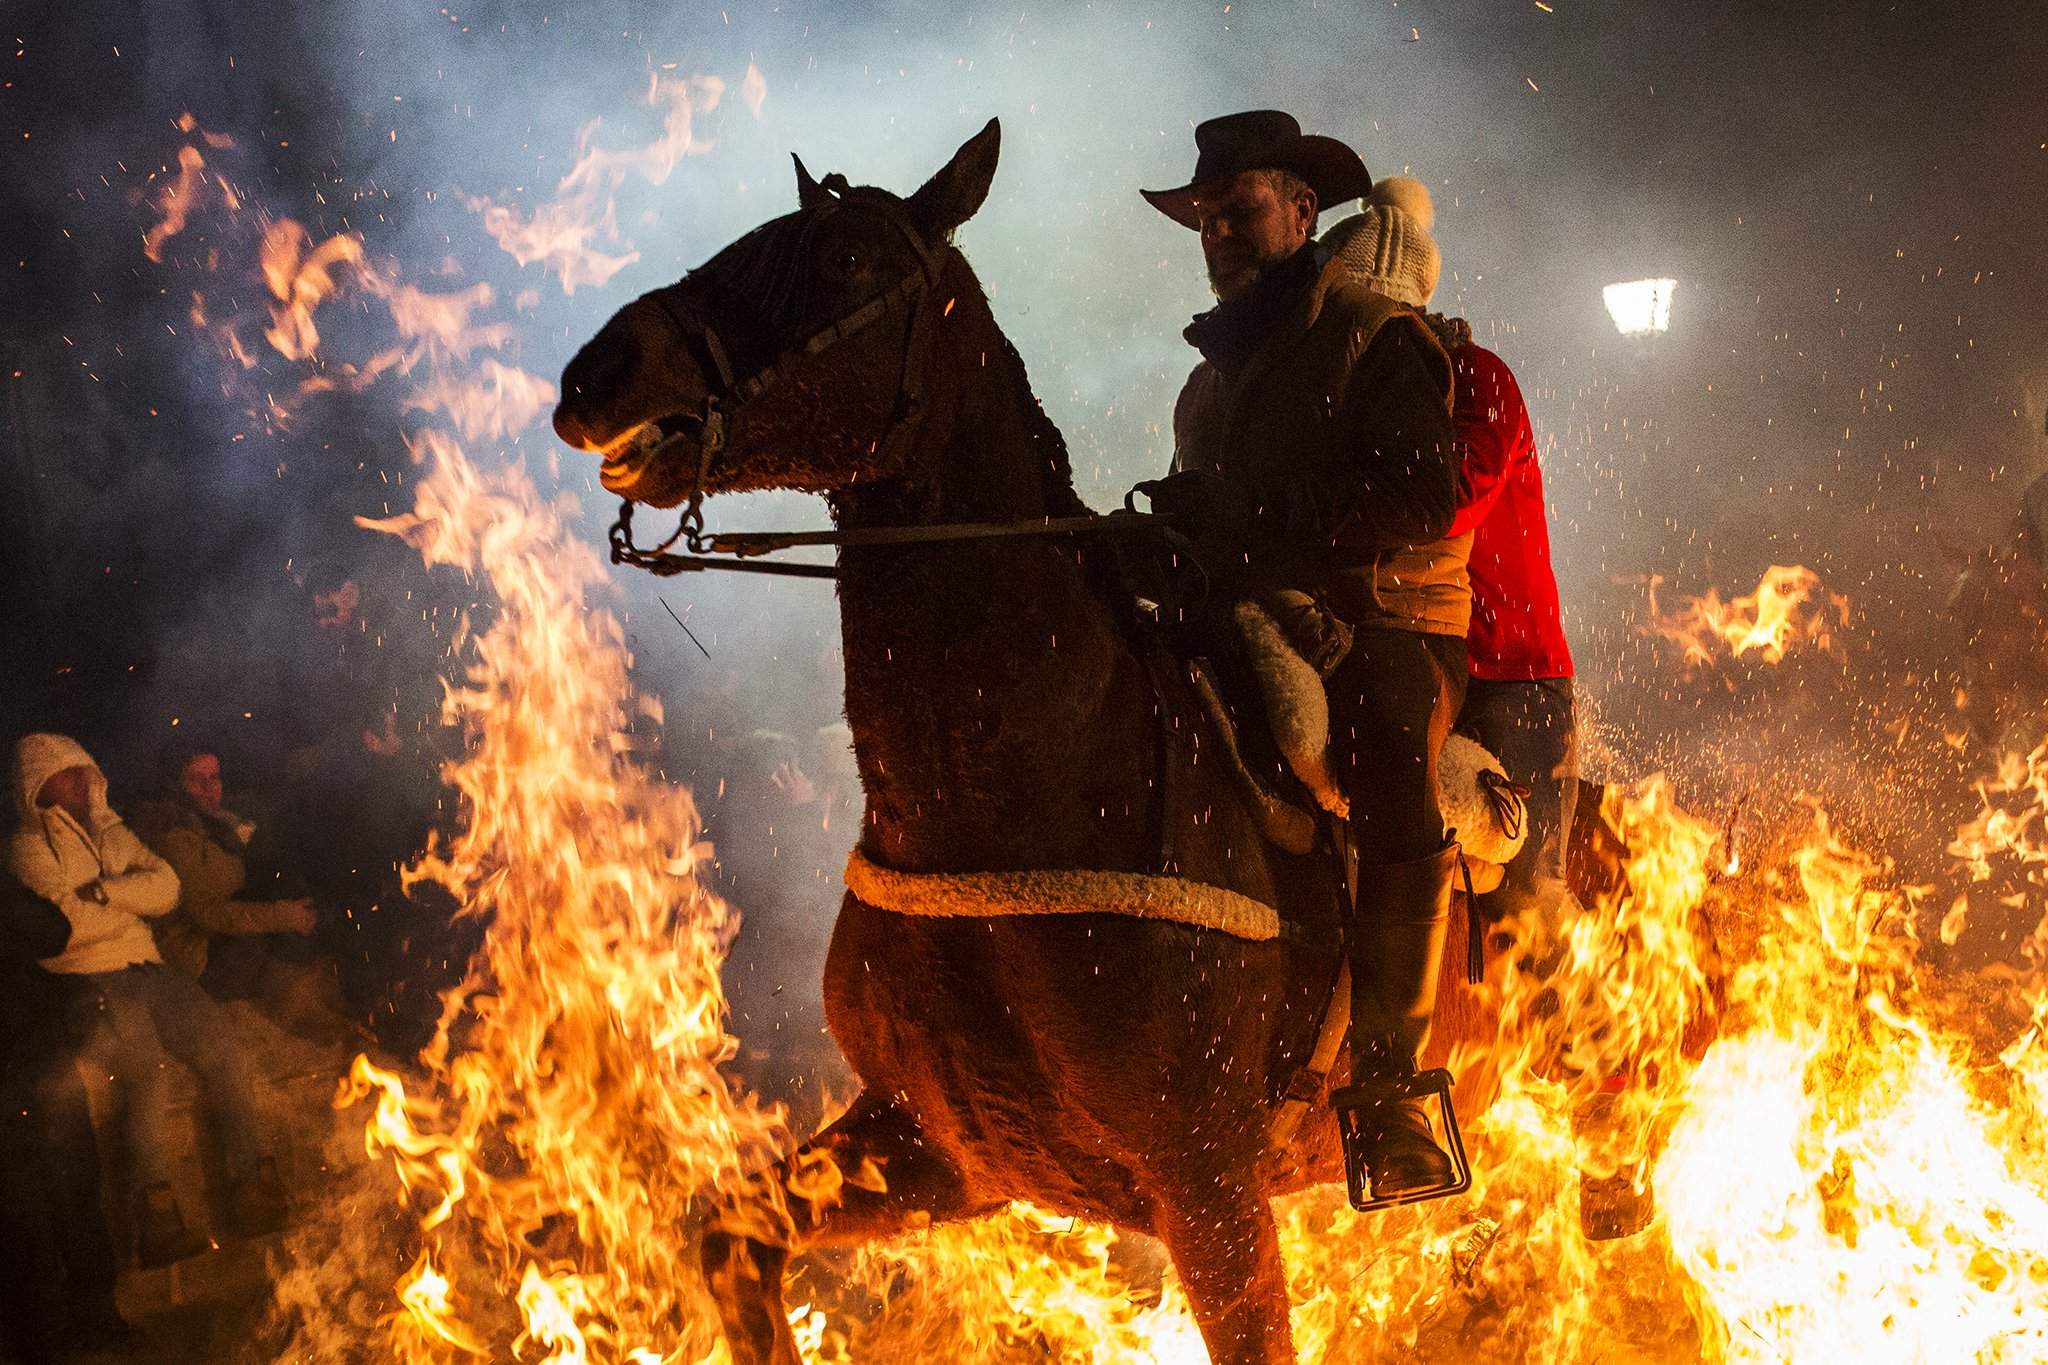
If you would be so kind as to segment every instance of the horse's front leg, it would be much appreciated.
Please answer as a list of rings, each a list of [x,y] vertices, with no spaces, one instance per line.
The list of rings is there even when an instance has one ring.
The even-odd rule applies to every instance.
[[[734,1365],[802,1365],[783,1303],[782,1285],[789,1249],[741,1233],[712,1228],[704,1233],[699,1260],[719,1316]]]
[[[1295,1365],[1289,1308],[1276,1224],[1264,1193],[1253,1182],[1224,1171],[1209,1171],[1199,1180],[1176,1179],[1160,1188],[1154,1227],[1172,1258],[1212,1361],[1219,1365]]]
[[[928,1145],[915,1120],[888,1101],[864,1094],[846,1114],[761,1178],[753,1193],[738,1199],[712,1222],[703,1237],[699,1256],[735,1365],[801,1365],[782,1295],[783,1276],[790,1256],[805,1249],[879,1240],[919,1225],[976,1215],[1002,1202],[973,1201],[957,1171]]]

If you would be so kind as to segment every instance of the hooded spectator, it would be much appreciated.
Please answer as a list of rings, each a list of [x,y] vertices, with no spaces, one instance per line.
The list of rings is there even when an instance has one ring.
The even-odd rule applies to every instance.
[[[0,1171],[0,1243],[9,1247],[16,1272],[0,1280],[0,1356],[10,1348],[23,1360],[46,1360],[75,1351],[128,1349],[137,1339],[114,1302],[118,1267],[100,1200],[100,1172],[90,1114],[65,1022],[67,992],[62,981],[39,968],[36,959],[58,955],[67,947],[71,925],[56,905],[30,892],[12,877],[0,873]]]
[[[261,1235],[282,1226],[286,1199],[263,1135],[269,1130],[253,1102],[254,1071],[231,1021],[191,978],[165,968],[149,923],[177,908],[180,889],[176,873],[132,832],[107,803],[105,777],[85,749],[64,735],[30,734],[15,745],[14,784],[20,824],[7,844],[8,869],[29,891],[55,904],[71,927],[64,949],[42,960],[44,969],[77,982],[77,1006],[90,1030],[87,1053],[117,1079],[126,1094],[127,1133],[134,1172],[138,1259],[159,1266],[204,1249],[207,1243],[187,1226],[171,1186],[173,1157],[179,1145],[173,1129],[171,1056],[192,1069],[218,1126],[234,1187],[231,1223],[241,1236]]]

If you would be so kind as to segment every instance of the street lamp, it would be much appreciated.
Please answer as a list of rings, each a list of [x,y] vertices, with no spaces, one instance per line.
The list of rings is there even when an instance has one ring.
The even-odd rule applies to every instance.
[[[1671,304],[1677,281],[1669,278],[1652,278],[1607,285],[1603,291],[1605,306],[1619,332],[1625,336],[1640,336],[1666,332],[1669,328]]]

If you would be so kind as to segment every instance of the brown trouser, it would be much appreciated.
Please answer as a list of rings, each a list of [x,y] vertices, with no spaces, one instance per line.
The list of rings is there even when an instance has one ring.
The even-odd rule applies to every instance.
[[[1381,628],[1359,629],[1351,650],[1327,680],[1335,775],[1351,805],[1351,825],[1364,865],[1393,864],[1429,857],[1442,847],[1445,834],[1438,793],[1438,760],[1462,701],[1466,682],[1466,646],[1462,637]]]

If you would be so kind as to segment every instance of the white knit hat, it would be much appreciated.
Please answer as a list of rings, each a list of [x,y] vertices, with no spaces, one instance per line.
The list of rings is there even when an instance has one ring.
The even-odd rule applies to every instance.
[[[1333,225],[1323,236],[1323,244],[1356,279],[1379,292],[1419,309],[1427,306],[1437,286],[1441,268],[1440,253],[1429,232],[1435,216],[1429,189],[1418,179],[1396,175],[1380,180],[1361,203],[1364,212]]]

